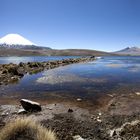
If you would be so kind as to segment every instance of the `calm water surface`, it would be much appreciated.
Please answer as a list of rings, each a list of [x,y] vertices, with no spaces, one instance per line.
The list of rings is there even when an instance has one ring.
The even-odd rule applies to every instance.
[[[11,57],[0,57],[0,64],[4,64],[13,63],[17,64],[21,62],[26,62],[24,63],[31,62],[40,62],[52,60],[59,60],[71,58],[76,58],[79,56],[47,56],[49,57],[45,56],[31,56],[19,57],[13,56]]]
[[[36,98],[44,100],[44,99],[55,98],[79,98],[86,99],[94,101],[100,99],[100,98],[109,94],[126,94],[131,93],[140,92],[140,57],[104,57],[95,61],[86,63],[74,64],[57,68],[51,70],[47,70],[40,73],[31,75],[27,74],[17,83],[12,84],[4,86],[0,86],[0,98],[10,98],[12,99],[17,98]],[[18,63],[21,61],[42,61],[63,59],[68,57],[30,57],[30,60],[25,57],[20,57],[18,60],[14,58],[14,62]],[[0,63],[6,63],[13,62],[10,56],[9,61],[8,59],[3,57],[4,58],[0,58]]]

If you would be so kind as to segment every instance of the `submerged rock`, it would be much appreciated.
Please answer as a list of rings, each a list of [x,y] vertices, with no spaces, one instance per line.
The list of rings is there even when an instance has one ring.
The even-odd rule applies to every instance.
[[[37,102],[36,102],[29,100],[25,99],[21,99],[20,102],[22,106],[26,111],[31,112],[41,111],[42,109],[41,110],[41,105]]]

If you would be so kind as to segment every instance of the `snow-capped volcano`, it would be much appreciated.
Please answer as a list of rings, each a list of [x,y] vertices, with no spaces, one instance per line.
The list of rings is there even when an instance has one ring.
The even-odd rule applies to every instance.
[[[25,38],[18,34],[9,34],[1,38],[0,39],[0,44],[13,45],[35,45],[35,44]]]

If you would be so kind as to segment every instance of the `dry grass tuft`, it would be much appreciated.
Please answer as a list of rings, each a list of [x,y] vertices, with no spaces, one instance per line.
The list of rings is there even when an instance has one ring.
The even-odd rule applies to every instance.
[[[56,136],[55,135],[53,131],[52,133],[52,131],[45,128],[38,123],[34,120],[30,118],[19,118],[15,120],[14,121],[9,123],[1,130],[0,135],[0,140],[16,140],[20,139],[27,140],[56,140]]]

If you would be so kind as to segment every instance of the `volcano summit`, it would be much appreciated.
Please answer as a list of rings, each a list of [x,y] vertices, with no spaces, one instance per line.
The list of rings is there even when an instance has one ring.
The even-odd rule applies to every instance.
[[[51,49],[47,47],[38,46],[32,42],[22,36],[18,34],[9,34],[1,38],[0,39],[0,49],[18,49],[33,50],[40,50],[44,49],[42,50]]]
[[[5,36],[0,39],[0,44],[13,45],[35,45],[35,44],[25,38],[18,34],[9,34]]]

